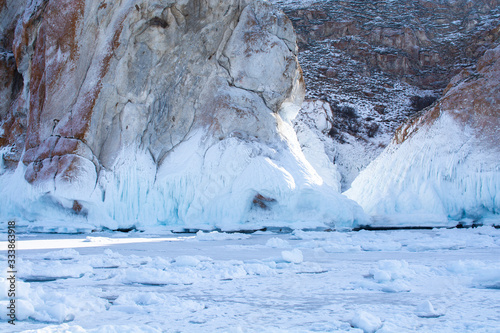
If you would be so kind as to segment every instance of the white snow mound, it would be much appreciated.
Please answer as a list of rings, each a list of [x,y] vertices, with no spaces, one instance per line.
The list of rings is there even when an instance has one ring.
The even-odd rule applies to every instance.
[[[372,314],[365,311],[358,311],[356,313],[351,321],[351,324],[353,327],[362,329],[364,333],[373,333],[378,330],[382,326],[382,322],[380,318]]]

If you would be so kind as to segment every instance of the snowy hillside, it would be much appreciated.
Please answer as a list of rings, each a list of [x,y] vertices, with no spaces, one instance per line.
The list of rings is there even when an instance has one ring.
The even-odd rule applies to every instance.
[[[443,98],[421,115],[399,128],[392,143],[372,164],[370,164],[353,183],[352,188],[345,193],[361,204],[368,214],[377,216],[376,224],[416,225],[428,223],[432,225],[446,225],[457,221],[467,224],[500,224],[500,148],[498,144],[500,136],[500,47],[487,51],[479,61],[476,70],[466,70],[452,80]]]
[[[498,0],[393,2],[325,1],[316,2],[274,1],[291,17],[265,1],[186,2],[161,0],[157,5],[133,0],[105,5],[98,1],[75,2],[67,0],[42,1],[8,0],[0,5],[1,72],[0,137],[0,224],[15,218],[24,230],[73,232],[100,229],[142,229],[163,226],[170,230],[211,229],[242,230],[272,227],[343,229],[370,223],[367,216],[356,202],[341,194],[357,176],[390,143],[394,130],[408,118],[414,117],[436,100],[453,74],[464,68],[473,71],[478,57],[499,40]],[[440,225],[445,219],[480,218],[498,212],[496,150],[476,140],[484,122],[497,119],[496,95],[488,96],[490,119],[455,124],[444,115],[434,124],[423,124],[422,130],[398,147],[392,144],[379,160],[362,175],[348,194],[372,214],[429,213]],[[464,84],[453,88],[456,103],[443,110],[448,113],[467,108],[466,117],[474,117],[474,106],[460,96],[481,93],[481,89]],[[491,89],[498,89],[489,64],[463,80],[472,80],[489,74]],[[498,130],[489,128],[490,142],[498,141]],[[469,193],[470,185],[482,188],[476,196]],[[426,151],[415,150],[417,145],[425,145]],[[450,125],[450,134],[442,132]]]
[[[375,216],[374,225],[413,226],[411,225],[453,226],[460,222],[466,225],[474,223],[485,224],[500,224],[500,168],[498,151],[477,149],[478,142],[472,137],[470,130],[459,125],[448,115],[444,114],[429,128],[422,128],[409,140],[399,145],[393,144],[365,169],[353,183],[346,195],[360,203],[367,213]]]
[[[311,112],[311,108],[316,102],[329,104],[333,114],[332,127],[320,135],[322,141],[327,142],[327,153],[335,163],[342,177],[342,189],[347,190],[354,179],[390,142],[395,130],[406,120],[438,98],[453,76],[460,72],[462,68],[473,65],[486,50],[494,46],[500,35],[500,2],[480,0],[434,1],[423,0],[413,1],[355,1],[324,1],[277,0],[273,2],[289,16],[298,35],[299,54],[298,58],[304,73],[306,88],[306,99],[305,112]],[[299,119],[310,117],[299,112]],[[312,112],[322,113],[320,108]]]

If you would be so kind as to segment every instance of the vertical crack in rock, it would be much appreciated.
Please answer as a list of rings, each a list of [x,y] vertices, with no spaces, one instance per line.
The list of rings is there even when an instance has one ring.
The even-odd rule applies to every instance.
[[[154,3],[135,1],[117,2],[52,0],[47,2],[38,28],[34,29],[32,19],[23,18],[15,37],[15,57],[26,83],[23,94],[28,97],[20,102],[29,116],[24,158],[26,166],[25,180],[46,190],[50,198],[69,211],[87,212],[99,220],[96,224],[115,223],[129,224],[208,225],[250,223],[267,220],[288,221],[291,214],[293,221],[347,225],[365,217],[359,207],[338,194],[336,189],[326,185],[304,157],[290,123],[302,103],[304,86],[296,54],[295,36],[291,22],[269,3],[263,1],[229,0],[159,0]],[[254,198],[257,206],[267,209],[251,209]]]

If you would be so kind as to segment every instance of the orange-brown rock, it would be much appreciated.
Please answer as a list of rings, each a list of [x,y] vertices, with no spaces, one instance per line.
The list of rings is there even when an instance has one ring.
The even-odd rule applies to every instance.
[[[434,106],[425,110],[422,115],[413,119],[399,128],[396,132],[394,141],[399,144],[411,137],[421,126],[429,126],[444,113],[451,115],[457,122],[474,130],[478,141],[491,148],[500,149],[498,144],[500,137],[500,46],[485,52],[484,56],[479,59],[476,68],[465,69],[451,80],[445,91],[444,96],[436,102]]]

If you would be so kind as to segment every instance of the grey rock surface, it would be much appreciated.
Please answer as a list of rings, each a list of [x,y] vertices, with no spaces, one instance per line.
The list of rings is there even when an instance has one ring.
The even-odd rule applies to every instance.
[[[302,84],[296,53],[295,36],[291,24],[284,14],[263,2],[249,3],[237,1],[200,3],[195,1],[134,1],[121,4],[111,4],[89,1],[85,3],[33,1],[26,9],[16,28],[14,47],[18,69],[29,82],[24,91],[25,99],[23,107],[28,110],[27,137],[23,161],[32,172],[26,177],[30,181],[48,181],[58,169],[54,164],[53,157],[71,154],[93,162],[97,175],[101,168],[111,168],[120,150],[138,143],[150,152],[157,164],[195,128],[208,127],[214,135],[223,137],[238,129],[271,141],[276,133],[274,121],[260,121],[270,113],[278,113],[294,88]],[[12,5],[1,11],[10,15]],[[230,91],[239,89],[244,98]],[[7,114],[6,107],[2,107],[3,119]],[[252,117],[257,120],[252,123],[244,120]]]

